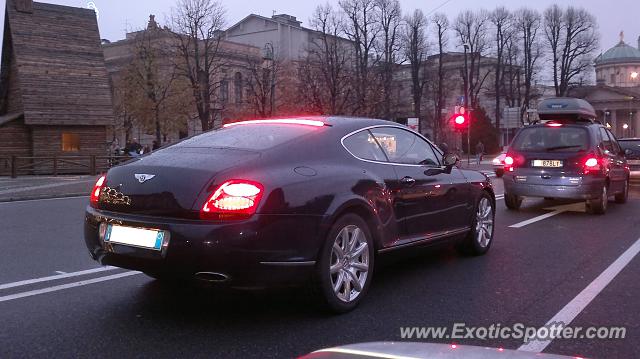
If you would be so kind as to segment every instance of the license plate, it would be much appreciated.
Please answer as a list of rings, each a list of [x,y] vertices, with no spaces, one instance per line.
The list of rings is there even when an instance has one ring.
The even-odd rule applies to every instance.
[[[148,229],[131,227],[108,224],[104,239],[105,243],[114,243],[149,249],[156,250],[161,250],[165,237],[165,231],[154,229]]]
[[[640,160],[629,160],[626,162],[630,165],[640,165]]]
[[[533,160],[533,167],[550,167],[555,168],[562,167],[562,161],[558,160]]]

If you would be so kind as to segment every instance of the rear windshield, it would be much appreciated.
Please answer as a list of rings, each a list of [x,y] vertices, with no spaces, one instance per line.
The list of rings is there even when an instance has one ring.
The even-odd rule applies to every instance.
[[[589,134],[586,128],[580,127],[548,127],[531,127],[522,129],[515,139],[512,145],[513,149],[524,152],[576,152],[588,150],[589,145]]]
[[[202,134],[178,143],[176,147],[201,147],[224,148],[232,148],[254,150],[265,150],[285,143],[301,137],[319,129],[315,127],[302,125],[294,125],[288,124],[284,125],[274,124],[248,124],[234,126],[213,131]]]
[[[635,152],[640,152],[640,140],[620,140],[618,141],[623,150],[627,150],[627,149],[631,150]]]

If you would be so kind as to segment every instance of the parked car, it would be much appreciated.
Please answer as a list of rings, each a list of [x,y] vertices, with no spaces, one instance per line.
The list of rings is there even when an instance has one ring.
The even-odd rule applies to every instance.
[[[500,178],[504,175],[504,161],[507,155],[507,151],[501,153],[496,157],[492,160],[492,163],[494,171],[497,177]]]
[[[102,264],[142,271],[155,278],[190,278],[242,288],[312,283],[317,294],[330,309],[341,313],[354,308],[366,294],[372,280],[377,254],[451,239],[463,253],[482,255],[490,249],[494,232],[495,198],[490,180],[480,172],[456,169],[457,156],[443,154],[435,145],[416,132],[388,121],[332,117],[306,118],[246,121],[227,125],[223,129],[199,135],[112,169],[95,184],[86,212],[85,240],[91,256]]]
[[[626,138],[624,139],[619,139],[618,142],[620,146],[624,151],[625,158],[630,169],[631,176],[636,178],[640,178],[640,138]]]
[[[595,112],[589,103],[583,100],[567,98],[553,98],[541,102],[538,111],[542,121],[536,124],[524,127],[516,134],[505,159],[505,169],[504,182],[506,207],[516,211],[521,205],[523,197],[538,197],[586,200],[587,209],[594,214],[606,213],[609,197],[614,196],[617,203],[623,203],[627,201],[629,185],[629,169],[623,151],[615,138],[606,127],[595,121]]]

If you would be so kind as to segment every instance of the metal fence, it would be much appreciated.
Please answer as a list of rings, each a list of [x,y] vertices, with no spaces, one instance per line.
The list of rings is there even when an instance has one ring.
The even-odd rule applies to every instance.
[[[104,156],[86,155],[84,156],[20,156],[0,157],[0,175],[9,176],[13,178],[23,175],[51,175],[55,176],[59,175],[72,174],[76,175],[83,174],[95,175],[99,173],[106,172],[109,168],[127,161],[132,158],[128,156]]]

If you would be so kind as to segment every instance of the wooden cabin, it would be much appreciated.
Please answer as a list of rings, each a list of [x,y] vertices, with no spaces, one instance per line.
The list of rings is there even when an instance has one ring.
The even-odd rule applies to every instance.
[[[103,156],[108,153],[107,131],[111,131],[114,121],[110,85],[105,65],[96,17],[94,10],[34,2],[30,0],[7,0],[5,17],[0,76],[0,159],[15,156],[78,156],[92,155]]]

